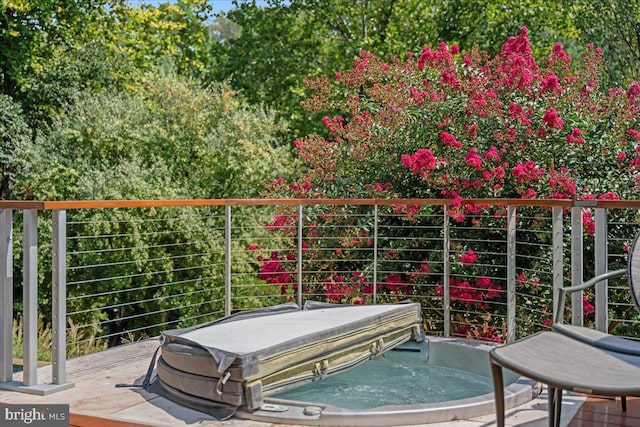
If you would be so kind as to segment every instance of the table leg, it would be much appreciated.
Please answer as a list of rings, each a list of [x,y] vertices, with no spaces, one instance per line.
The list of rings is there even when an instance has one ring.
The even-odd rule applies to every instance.
[[[491,360],[491,366],[494,388],[494,392],[496,411],[496,419],[497,427],[505,427],[505,413],[504,390],[504,385],[502,373],[502,367]]]

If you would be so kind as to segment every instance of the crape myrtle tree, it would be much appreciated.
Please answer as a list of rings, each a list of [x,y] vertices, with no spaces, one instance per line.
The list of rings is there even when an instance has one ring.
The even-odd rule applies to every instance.
[[[445,1],[405,0],[364,0],[342,1],[310,0],[269,0],[258,3],[252,0],[236,0],[236,7],[214,22],[213,28],[218,38],[212,45],[214,60],[211,74],[217,79],[230,79],[232,86],[241,91],[252,102],[262,102],[277,109],[280,115],[292,123],[290,134],[295,137],[321,131],[318,125],[320,118],[301,108],[300,103],[309,95],[303,80],[324,75],[330,70],[346,70],[363,49],[382,58],[445,41],[458,44],[465,51],[477,44],[491,55],[495,55],[506,38],[524,25],[537,29],[531,41],[535,54],[548,51],[555,41],[563,41],[571,55],[578,48],[571,1],[530,0],[515,2],[508,0],[461,0]],[[230,28],[226,20],[236,25],[231,33]]]
[[[589,44],[580,62],[570,57],[559,42],[539,61],[533,56],[527,28],[523,27],[518,35],[510,37],[494,57],[477,47],[462,52],[457,44],[441,44],[398,58],[385,59],[363,50],[350,69],[307,82],[315,94],[305,101],[305,107],[323,115],[328,137],[313,134],[293,142],[305,168],[295,180],[278,179],[267,186],[267,196],[311,198],[451,198],[448,216],[454,225],[465,228],[464,238],[453,250],[451,293],[454,308],[485,314],[459,319],[455,333],[490,340],[502,340],[504,304],[490,304],[505,299],[503,273],[499,273],[505,246],[492,246],[491,233],[503,236],[505,209],[467,203],[469,198],[501,198],[600,199],[637,198],[639,186],[638,169],[640,162],[639,83],[634,82],[624,88],[602,88],[599,79],[603,61],[601,49]],[[363,223],[358,208],[335,207],[332,212],[322,211],[303,219],[308,226],[303,243],[304,268],[317,276],[306,280],[305,292],[337,302],[370,303],[372,291],[371,262],[354,255],[345,270],[354,273],[348,276],[335,271],[328,260],[344,262],[345,253],[356,255],[371,249],[371,222]],[[378,294],[383,299],[417,298],[426,306],[437,303],[442,294],[442,263],[437,250],[425,258],[412,252],[414,242],[433,246],[419,221],[435,213],[434,208],[398,205],[396,221],[403,231],[393,246],[380,242]],[[550,288],[538,286],[550,269],[544,243],[549,243],[550,234],[533,232],[528,245],[519,246],[518,287],[539,298],[537,309],[519,315],[519,323],[535,329],[548,324],[551,301]],[[278,250],[265,255],[256,247],[261,279],[279,287],[284,295],[293,293],[292,275],[286,271],[298,254]],[[295,237],[296,212],[284,212],[268,225],[269,229]],[[549,226],[538,220],[549,212],[521,209],[520,227],[543,231]],[[323,238],[340,241],[339,250],[328,252],[318,248]],[[587,237],[593,233],[592,213],[585,211],[583,219]],[[631,230],[618,230],[629,239]],[[587,299],[585,314],[593,309]],[[403,255],[414,258],[393,262]],[[488,241],[478,247],[473,241]]]

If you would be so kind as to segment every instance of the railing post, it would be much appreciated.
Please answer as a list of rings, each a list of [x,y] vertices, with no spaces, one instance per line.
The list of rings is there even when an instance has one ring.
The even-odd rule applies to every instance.
[[[565,302],[559,301],[559,291],[564,285],[564,253],[563,249],[564,245],[563,224],[563,208],[555,205],[552,209],[552,280],[553,288],[553,308],[552,319],[556,319],[556,310]]]
[[[11,382],[13,377],[12,350],[13,301],[13,260],[12,255],[13,249],[12,234],[13,222],[12,217],[13,211],[10,209],[2,209],[0,212],[0,273],[0,383],[4,383]]]
[[[373,248],[373,303],[376,304],[377,302],[377,289],[378,257],[378,230],[379,212],[378,205],[374,205],[374,225]]]
[[[225,316],[230,316],[232,307],[231,298],[231,267],[232,269],[231,256],[232,251],[231,244],[231,234],[232,224],[231,205],[225,205]]]
[[[451,317],[450,294],[450,232],[449,225],[448,206],[445,205],[443,210],[444,214],[443,223],[443,274],[443,296],[444,328],[444,336],[449,337],[451,333]]]
[[[25,386],[31,386],[37,383],[37,344],[38,300],[38,233],[37,210],[29,209],[24,209],[23,214],[23,318],[23,355],[24,362],[23,369],[23,382]]]
[[[516,228],[517,224],[516,217],[516,207],[511,205],[507,209],[507,342],[513,342],[516,337],[515,330],[516,332]]]
[[[23,322],[24,328],[23,336],[24,342],[24,362],[23,381],[12,381],[12,371],[1,379],[5,380],[0,385],[0,389],[15,391],[39,395],[45,395],[73,387],[73,383],[68,382],[66,378],[66,210],[53,210],[52,252],[52,384],[37,384],[37,320],[38,316],[37,295],[37,210],[25,210],[23,214],[24,222],[24,254],[24,302]],[[4,285],[12,271],[11,242],[6,239],[11,233],[11,226],[3,210],[0,231],[3,245],[0,250],[3,260],[7,262],[3,276]],[[5,316],[12,316],[12,308],[6,306],[6,290],[2,294],[2,311],[3,330],[5,326]],[[10,345],[12,337],[11,327],[7,334],[3,331],[3,344],[8,336]],[[9,368],[12,370],[11,347],[9,347]],[[8,248],[10,253],[5,252]],[[3,358],[5,353],[3,348]]]
[[[577,286],[583,283],[583,238],[582,215],[582,206],[576,206],[571,208],[571,286]],[[572,314],[572,325],[583,326],[583,291],[572,292],[571,300]]]
[[[303,260],[303,206],[301,203],[298,207],[298,231],[297,244],[298,248],[297,267],[298,270],[297,275],[297,296],[298,306],[302,308],[302,282],[303,274],[302,276]]]
[[[52,354],[52,383],[66,387],[73,385],[67,383],[66,376],[66,210],[52,210],[53,220],[53,232],[52,287],[52,339],[53,343]]]
[[[608,241],[607,237],[608,231],[607,216],[606,209],[602,208],[595,208],[595,233],[594,237],[595,247],[595,276],[603,274],[608,271]],[[595,323],[596,329],[606,333],[608,329],[608,279],[595,286]]]

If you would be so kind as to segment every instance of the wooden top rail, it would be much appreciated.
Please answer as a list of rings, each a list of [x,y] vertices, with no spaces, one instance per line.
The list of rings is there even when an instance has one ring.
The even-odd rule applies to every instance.
[[[53,201],[0,201],[0,209],[70,210],[79,209],[147,208],[154,207],[187,207],[210,206],[227,206],[295,205],[394,205],[401,204],[424,205],[448,205],[452,204],[452,199],[186,199],[184,200],[117,200]],[[538,206],[547,207],[556,206],[565,208],[578,207],[607,208],[611,209],[630,208],[636,209],[640,208],[640,200],[567,200],[545,199],[488,199],[465,199],[464,204],[483,204],[495,206]]]

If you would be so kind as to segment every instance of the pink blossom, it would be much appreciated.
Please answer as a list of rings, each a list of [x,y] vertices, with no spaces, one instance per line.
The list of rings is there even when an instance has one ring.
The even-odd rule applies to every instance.
[[[477,256],[472,249],[470,249],[466,251],[468,252],[463,253],[460,257],[460,262],[466,265],[469,265],[475,263],[477,259]]]
[[[513,102],[510,102],[508,107],[509,109],[509,117],[513,118],[521,122],[523,125],[528,126],[532,123],[527,117],[523,108],[519,105]]]
[[[519,163],[512,169],[512,173],[514,177],[516,177],[518,184],[529,183],[535,182],[544,174],[545,170],[538,167],[537,162],[530,160],[524,163]]]
[[[549,182],[550,190],[554,192],[553,197],[555,199],[574,199],[577,194],[577,187],[574,179],[570,175],[568,168],[561,168],[559,171],[555,170],[551,170],[549,176]]]
[[[344,119],[341,115],[334,118],[324,117],[323,116],[322,121],[328,129],[332,134],[339,134],[345,128],[344,123]]]
[[[538,73],[538,67],[532,53],[528,37],[528,31],[526,27],[521,27],[521,36],[511,37],[503,46],[499,56],[500,61],[496,69],[497,75],[496,84],[500,85],[504,84],[508,87],[525,91],[529,91]]]
[[[582,133],[582,131],[578,128],[574,128],[571,133],[566,136],[566,139],[569,144],[574,145],[580,145],[585,143],[585,139],[581,137]]]
[[[478,150],[474,147],[472,147],[466,156],[465,159],[467,165],[472,167],[473,168],[477,171],[481,171],[482,169],[482,158],[477,154]]]
[[[583,298],[583,314],[586,315],[590,314],[594,312],[595,312],[595,308],[588,300],[584,295]]]
[[[491,172],[493,176],[494,177],[500,180],[504,179],[506,175],[506,173],[503,167],[499,166],[499,167],[494,168]]]
[[[444,131],[440,133],[440,140],[447,146],[449,146],[455,148],[461,148],[462,144],[455,138],[455,136],[445,131]]]
[[[563,68],[568,70],[568,66],[566,63],[571,62],[572,58],[567,54],[563,47],[561,43],[555,43],[552,49],[552,53],[551,57],[547,61],[547,65],[552,65],[556,63],[565,63]]]
[[[549,128],[558,130],[562,129],[563,125],[563,121],[559,117],[557,111],[553,108],[549,108],[543,116],[542,120]]]
[[[283,215],[276,215],[273,222],[265,224],[267,228],[274,228],[285,229],[289,228],[291,230],[295,230],[295,226],[292,225],[292,223],[289,218]]]
[[[406,295],[409,289],[408,287],[400,275],[396,274],[390,274],[384,281],[385,287],[387,287],[390,291],[401,294]]]
[[[477,136],[477,125],[475,122],[474,124],[465,126],[465,130],[468,132],[470,137],[472,138],[476,138]]]
[[[484,153],[483,155],[485,159],[491,161],[499,162],[501,161],[501,157],[496,147],[497,146],[492,145],[489,150]]]
[[[588,235],[593,237],[595,233],[595,223],[592,217],[592,215],[591,211],[584,211],[582,214],[582,220],[583,226]]]
[[[415,154],[411,155],[402,154],[401,158],[402,164],[414,173],[424,177],[428,171],[436,169],[437,165],[437,160],[432,151],[428,149],[418,149]]]
[[[442,72],[441,79],[441,83],[446,84],[450,86],[455,89],[459,89],[460,87],[460,81],[457,77],[455,72],[456,71],[447,69]]]
[[[640,95],[640,82],[635,81],[637,82],[632,82],[629,86],[626,93],[628,98],[634,102],[637,102]]]
[[[634,129],[630,129],[627,131],[627,135],[634,140],[636,140],[640,139],[640,133],[638,130]]]
[[[541,82],[542,88],[542,93],[549,92],[556,94],[561,94],[563,89],[560,85],[559,78],[555,74],[551,73],[551,74],[543,78]]]
[[[423,69],[428,66],[431,67],[445,67],[453,64],[453,59],[445,44],[441,43],[438,48],[438,50],[432,51],[428,46],[423,48],[421,56],[418,59],[418,68],[422,70]]]
[[[280,261],[278,252],[272,252],[270,256],[269,260],[265,260],[258,275],[258,279],[266,281],[268,284],[279,285],[281,288],[281,293],[285,294],[288,287],[292,282],[290,273],[284,270],[281,261]]]
[[[610,191],[602,194],[597,197],[598,200],[619,200],[619,196],[614,192]]]

